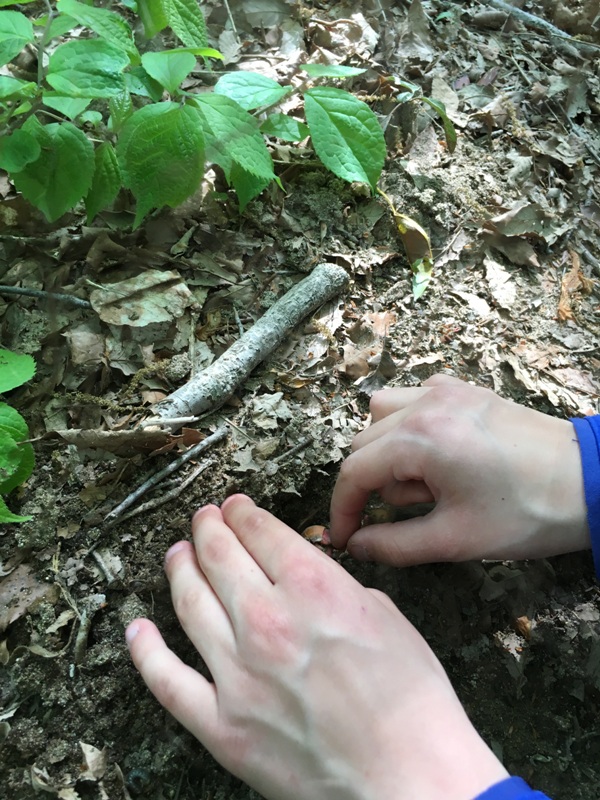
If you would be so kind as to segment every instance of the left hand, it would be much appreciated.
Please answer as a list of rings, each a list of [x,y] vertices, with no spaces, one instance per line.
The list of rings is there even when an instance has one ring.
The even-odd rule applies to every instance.
[[[155,625],[144,619],[132,622],[127,631],[133,661],[158,701],[198,738],[226,768],[271,800],[438,800],[469,800],[508,775],[473,729],[442,668],[424,640],[384,594],[364,588],[340,566],[245,496],[232,496],[219,508],[210,505],[197,512],[192,523],[194,543],[178,542],[167,554],[166,569],[178,618],[213,675],[213,684],[169,651]]]

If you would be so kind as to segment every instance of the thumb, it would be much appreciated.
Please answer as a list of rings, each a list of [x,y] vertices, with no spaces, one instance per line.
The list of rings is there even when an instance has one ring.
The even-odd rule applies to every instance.
[[[457,544],[447,523],[439,523],[439,515],[435,510],[424,517],[411,519],[399,522],[367,526],[354,533],[348,541],[346,549],[353,558],[362,561],[375,561],[399,567],[434,562],[459,560]]]

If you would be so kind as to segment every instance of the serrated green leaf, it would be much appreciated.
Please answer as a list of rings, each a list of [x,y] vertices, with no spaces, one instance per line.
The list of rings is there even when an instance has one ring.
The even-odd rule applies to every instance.
[[[33,97],[37,91],[37,87],[35,83],[22,80],[7,76],[0,75],[0,100],[8,99],[15,96],[24,97]]]
[[[196,191],[203,176],[204,144],[202,129],[197,111],[189,106],[181,106],[175,103],[161,103],[153,105],[148,105],[134,112],[124,124],[117,146],[117,155],[125,186],[131,189],[137,200],[137,210],[134,226],[138,226],[145,214],[152,209],[166,205],[175,207]]]
[[[41,210],[49,221],[53,222],[74,206],[88,191],[91,185],[94,167],[94,159],[93,146],[84,133],[68,122],[43,126],[34,117],[30,117],[24,127],[37,138],[42,151],[40,156],[36,161],[29,164],[13,178],[15,186],[29,202]]]
[[[163,51],[145,53],[142,57],[142,65],[148,74],[165,88],[171,95],[177,90],[181,83],[194,68],[196,64],[196,58],[191,52]]]
[[[33,518],[30,516],[20,516],[16,515],[9,510],[4,501],[0,497],[0,524],[7,523],[15,523],[24,522]]]
[[[25,482],[29,478],[33,471],[35,464],[35,457],[33,448],[30,443],[22,443],[18,445],[21,455],[21,459],[17,468],[11,477],[0,483],[0,493],[5,495],[9,493],[14,489]]]
[[[250,201],[259,195],[271,183],[270,179],[255,176],[243,169],[237,164],[233,164],[229,179],[237,194],[240,211],[242,213]]]
[[[43,104],[55,110],[72,120],[80,114],[91,104],[93,98],[80,98],[66,97],[58,92],[44,91],[42,96]]]
[[[12,174],[20,171],[29,163],[36,160],[40,154],[40,146],[35,138],[25,131],[18,129],[9,136],[4,136],[0,138],[0,168]]]
[[[260,127],[263,134],[277,137],[285,141],[296,142],[300,141],[310,135],[310,131],[307,125],[283,113],[276,113],[271,115],[262,123]]]
[[[0,12],[0,66],[4,65],[16,57],[27,44],[34,41],[34,35],[33,26],[30,20],[23,14],[17,11],[10,10]]]
[[[164,91],[162,85],[153,79],[141,65],[132,69],[125,73],[125,84],[128,91],[132,94],[150,98],[156,103],[160,102]]]
[[[222,95],[213,94],[197,95],[195,99],[205,136],[207,160],[219,164],[224,170],[229,180],[233,164],[238,164],[241,168],[258,177],[271,180],[275,177],[272,160],[259,129],[257,121],[234,101]]]
[[[50,57],[47,74],[47,82],[60,94],[68,97],[85,98],[109,98],[122,92],[125,86],[122,72],[129,64],[129,57],[124,51],[101,39],[71,40],[59,46]]]
[[[195,47],[205,47],[208,45],[205,20],[197,0],[162,0],[162,6],[169,26],[184,45]]]
[[[436,111],[442,120],[448,151],[452,154],[456,148],[457,142],[457,136],[455,128],[452,122],[449,118],[444,104],[442,101],[426,97],[421,97],[421,100],[427,104]]]
[[[79,24],[90,28],[103,39],[127,53],[137,62],[139,62],[139,54],[133,38],[133,32],[125,20],[118,14],[103,8],[99,8],[81,3],[76,0],[58,0],[58,7],[59,11],[66,14],[76,20]]]
[[[117,134],[124,122],[133,112],[133,105],[129,91],[125,91],[109,100],[109,106],[110,118],[109,122],[111,130]]]
[[[144,28],[144,34],[146,39],[151,39],[158,33],[168,26],[168,22],[162,0],[138,0],[138,12]]]
[[[35,374],[36,368],[34,359],[29,354],[18,354],[8,350],[0,349],[0,393],[5,393],[29,381]]]
[[[17,442],[27,439],[29,435],[29,430],[26,421],[18,411],[11,406],[5,403],[0,403],[0,429],[9,435]]]
[[[231,98],[247,111],[274,104],[278,102],[285,96],[291,92],[292,87],[283,87],[274,80],[257,73],[248,72],[242,71],[227,73],[220,78],[214,88],[215,93]]]
[[[112,203],[122,185],[122,179],[115,151],[110,142],[104,142],[95,149],[95,168],[92,186],[85,200],[88,225],[92,222],[98,213]]]
[[[375,190],[385,161],[386,147],[382,130],[374,114],[366,104],[347,92],[331,87],[319,87],[308,90],[304,95],[305,101],[305,113],[315,151],[325,166],[338,176],[350,182],[359,181],[368,183]]]
[[[361,68],[339,65],[311,64],[307,64],[300,67],[300,69],[312,77],[322,77],[341,78],[357,76],[363,74],[368,70]]]

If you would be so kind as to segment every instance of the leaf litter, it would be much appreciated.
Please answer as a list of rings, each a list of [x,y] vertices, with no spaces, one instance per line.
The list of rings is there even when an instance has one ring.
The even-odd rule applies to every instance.
[[[48,294],[37,299],[0,294],[3,346],[37,356],[38,378],[10,396],[30,425],[39,466],[14,501],[35,520],[0,532],[2,567],[0,597],[6,610],[0,653],[7,677],[2,689],[0,785],[5,796],[30,799],[41,790],[63,798],[161,796],[251,798],[251,792],[221,770],[148,696],[124,652],[122,626],[141,613],[157,620],[178,652],[195,665],[198,661],[175,622],[160,565],[165,549],[187,530],[193,508],[244,490],[299,531],[327,522],[327,504],[336,473],[354,435],[368,422],[368,397],[384,385],[417,384],[440,369],[490,387],[504,395],[560,417],[599,412],[600,163],[600,80],[597,67],[598,3],[527,2],[524,9],[567,34],[562,38],[497,4],[369,0],[357,4],[303,3],[279,0],[221,3],[209,0],[203,5],[211,41],[225,56],[226,67],[298,85],[304,64],[355,67],[362,73],[321,83],[350,90],[377,113],[389,148],[381,186],[400,214],[426,232],[434,262],[426,294],[416,303],[396,221],[382,199],[328,175],[304,149],[271,138],[271,150],[286,193],[269,188],[240,215],[217,170],[207,172],[200,194],[174,209],[158,211],[133,233],[131,211],[117,203],[89,226],[81,214],[69,214],[50,226],[0,175],[1,284],[91,300],[93,309],[67,306]],[[428,566],[402,571],[342,561],[362,582],[386,590],[435,646],[473,720],[508,766],[557,799],[596,800],[598,782],[597,706],[600,689],[600,598],[587,554],[526,564]],[[351,287],[302,323],[217,412],[174,431],[143,426],[154,405],[216,360],[307,272],[324,260],[343,266],[351,277]],[[230,428],[226,442],[211,452],[212,462],[176,500],[107,530],[101,522],[133,489],[224,423]],[[399,81],[442,103],[459,136],[452,154],[436,109],[414,99],[399,104],[390,88]],[[191,462],[182,476],[158,487],[153,499],[176,488],[202,464]],[[192,72],[187,89],[203,85],[204,75]],[[292,96],[280,108],[301,118]]]

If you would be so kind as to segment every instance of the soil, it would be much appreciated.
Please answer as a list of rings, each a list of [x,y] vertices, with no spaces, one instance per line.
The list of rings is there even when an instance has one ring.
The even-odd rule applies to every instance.
[[[225,772],[151,696],[129,660],[123,629],[137,615],[156,620],[169,645],[191,666],[204,669],[175,618],[161,564],[167,547],[188,534],[193,509],[242,490],[298,531],[313,523],[327,524],[329,500],[337,472],[354,434],[368,423],[368,396],[385,385],[416,385],[440,370],[491,388],[504,396],[559,417],[598,413],[600,208],[598,195],[600,154],[598,61],[569,41],[502,19],[475,3],[287,4],[282,1],[263,4],[281,16],[261,24],[234,4],[231,9],[244,40],[237,67],[252,61],[281,76],[288,62],[277,58],[286,16],[302,31],[302,52],[371,66],[366,75],[345,86],[364,97],[386,125],[389,156],[381,183],[397,207],[429,231],[436,258],[431,285],[418,302],[411,295],[411,274],[392,216],[381,200],[335,178],[310,157],[279,148],[276,154],[286,191],[268,190],[239,215],[233,195],[213,192],[222,177],[208,175],[204,201],[157,213],[133,235],[126,227],[132,212],[121,205],[89,229],[75,213],[51,228],[14,193],[4,199],[18,220],[1,239],[2,282],[79,293],[87,280],[107,282],[149,267],[177,269],[202,298],[202,311],[165,331],[118,328],[97,320],[96,313],[7,296],[0,310],[3,345],[37,355],[38,379],[8,399],[26,416],[35,437],[36,469],[10,509],[34,516],[28,524],[5,526],[0,535],[0,598],[10,598],[18,575],[27,601],[11,605],[1,621],[0,797],[29,800],[43,791],[68,799],[247,800],[258,796]],[[532,562],[436,564],[400,570],[338,558],[360,582],[386,591],[434,648],[475,725],[507,767],[556,800],[597,800],[600,788],[600,594],[589,553]],[[65,430],[131,430],[149,404],[185,381],[190,335],[196,332],[197,357],[220,355],[238,336],[238,320],[246,328],[289,286],[322,260],[343,265],[352,277],[350,290],[306,321],[222,408],[195,425],[206,435],[228,421],[229,439],[206,454],[213,461],[178,499],[110,527],[103,517],[147,477],[173,461],[183,443],[160,453],[117,454],[65,440]],[[449,154],[439,119],[425,106],[395,115],[379,76],[399,75],[421,86],[428,97],[444,92],[460,137],[457,150]],[[593,43],[595,2],[557,3],[526,2],[526,9]],[[205,8],[216,47],[230,26],[219,3]],[[369,52],[366,29],[332,24],[360,11],[379,36]],[[522,204],[532,206],[529,228],[499,219]],[[99,357],[75,358],[75,354],[101,341]],[[152,370],[139,354],[144,347],[155,355]],[[174,478],[176,486],[194,467],[188,464]]]

